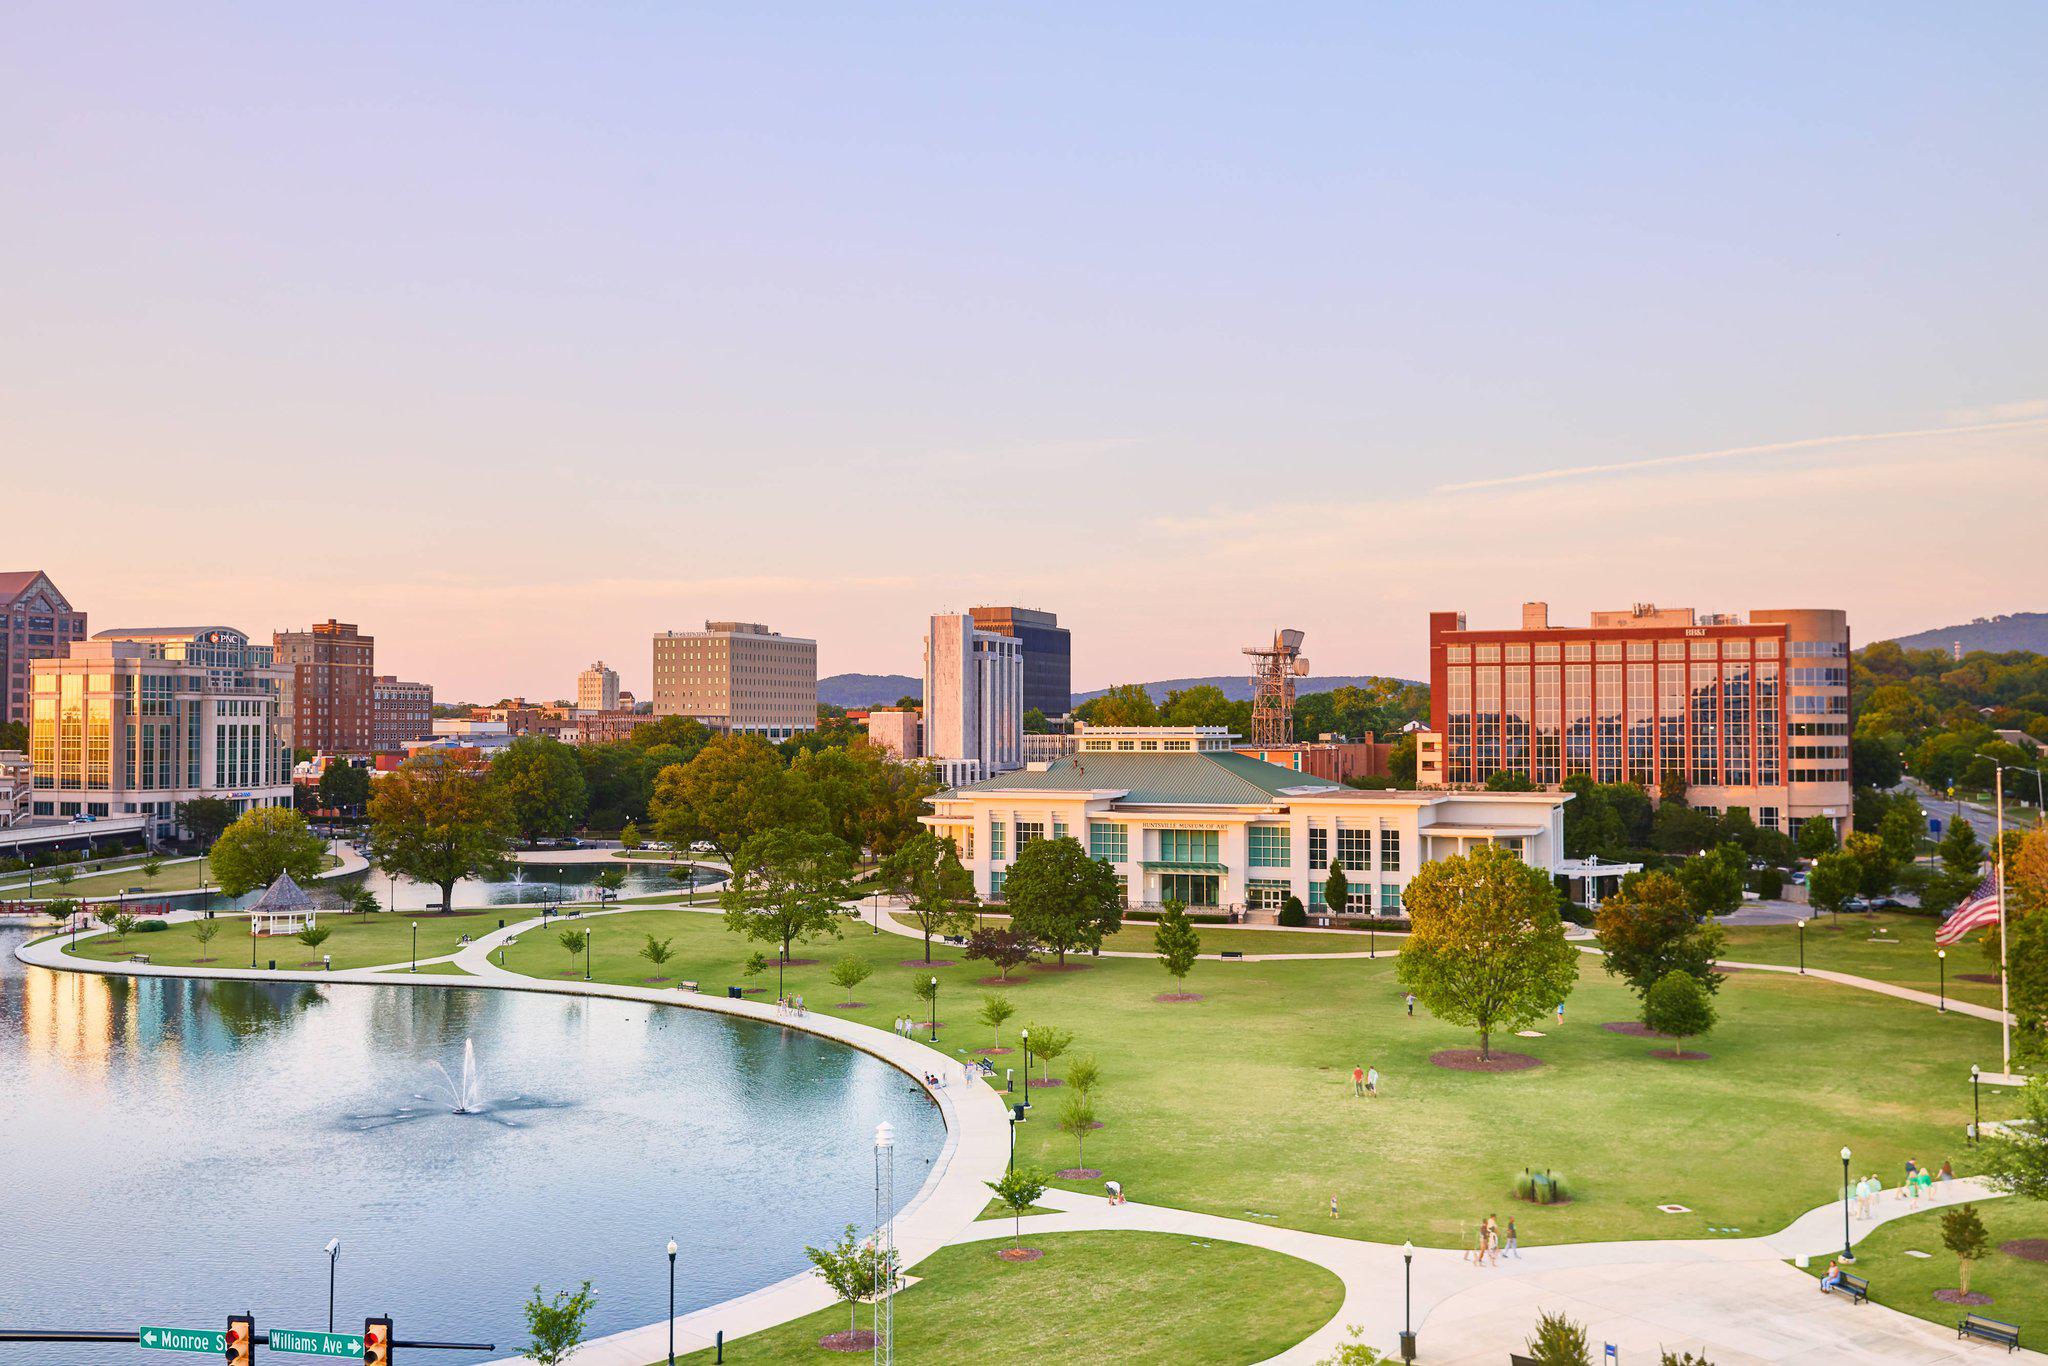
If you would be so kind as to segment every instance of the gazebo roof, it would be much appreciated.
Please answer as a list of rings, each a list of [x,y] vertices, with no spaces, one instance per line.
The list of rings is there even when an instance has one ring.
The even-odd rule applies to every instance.
[[[312,901],[287,872],[281,872],[277,879],[267,888],[257,902],[251,908],[252,914],[269,913],[300,913],[313,909]]]

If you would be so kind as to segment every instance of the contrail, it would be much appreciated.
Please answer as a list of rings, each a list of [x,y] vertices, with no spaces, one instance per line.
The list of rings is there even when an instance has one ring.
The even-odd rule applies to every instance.
[[[1879,433],[1835,435],[1598,465],[1568,467],[1522,474],[1438,485],[1431,492],[1446,493],[1519,485],[1764,454],[1788,452],[1812,448],[1890,440],[2032,428],[2048,424],[2048,417]]]

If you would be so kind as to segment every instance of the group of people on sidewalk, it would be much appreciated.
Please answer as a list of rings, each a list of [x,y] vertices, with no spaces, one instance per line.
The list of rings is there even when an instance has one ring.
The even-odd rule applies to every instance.
[[[1921,1201],[1933,1199],[1933,1186],[1938,1181],[1945,1184],[1956,1179],[1951,1162],[1945,1159],[1937,1172],[1931,1171],[1913,1159],[1907,1159],[1902,1185],[1897,1188],[1893,1199],[1906,1202],[1911,1209],[1916,1209]],[[1856,1217],[1867,1220],[1877,1217],[1879,1201],[1885,1189],[1880,1178],[1874,1173],[1857,1181],[1852,1188]]]
[[[1477,1266],[1497,1266],[1502,1255],[1519,1260],[1521,1256],[1515,1222],[1511,1217],[1503,1229],[1495,1215],[1489,1214],[1481,1222],[1474,1248],[1461,1256],[1461,1260],[1469,1261]]]
[[[807,1012],[803,997],[799,995],[779,997],[776,1002],[777,1014],[799,1018],[804,1017]]]

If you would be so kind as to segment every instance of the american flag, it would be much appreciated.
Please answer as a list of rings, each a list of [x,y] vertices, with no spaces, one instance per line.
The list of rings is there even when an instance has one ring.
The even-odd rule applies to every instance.
[[[1961,902],[1940,927],[1935,937],[1937,944],[1945,946],[1955,943],[1973,930],[2000,922],[2000,906],[1994,874],[1987,873],[1977,887]]]

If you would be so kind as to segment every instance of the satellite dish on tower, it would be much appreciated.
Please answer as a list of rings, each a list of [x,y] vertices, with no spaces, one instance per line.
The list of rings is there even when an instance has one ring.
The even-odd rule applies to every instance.
[[[1304,657],[1297,657],[1293,664],[1293,672],[1296,676],[1307,677],[1310,672],[1310,664],[1308,659]]]

